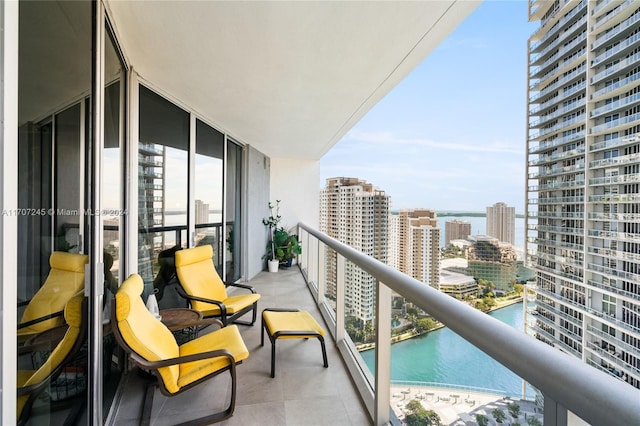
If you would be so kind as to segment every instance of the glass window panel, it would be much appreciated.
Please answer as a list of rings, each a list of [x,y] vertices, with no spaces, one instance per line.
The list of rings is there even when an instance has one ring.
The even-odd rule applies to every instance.
[[[102,204],[105,211],[103,240],[105,255],[105,279],[107,287],[112,294],[116,291],[119,278],[120,242],[119,232],[120,228],[123,195],[121,183],[122,169],[120,127],[120,84],[117,80],[105,89],[105,142],[103,156],[103,200]],[[105,291],[105,296],[109,295]]]
[[[104,140],[102,181],[103,235],[104,290],[103,296],[104,300],[103,319],[110,319],[112,302],[122,277],[121,262],[123,253],[120,235],[125,218],[123,210],[124,190],[122,186],[123,168],[123,122],[124,112],[122,83],[124,72],[124,67],[116,51],[109,29],[106,27],[105,50],[105,82],[104,105]],[[123,360],[119,358],[122,354],[117,349],[117,344],[112,334],[106,333],[103,337],[103,406],[103,419],[107,418],[119,384],[121,370],[119,366],[123,364]]]
[[[54,116],[55,142],[54,146],[55,156],[55,185],[54,192],[56,213],[54,217],[55,235],[54,250],[59,251],[73,252],[77,253],[81,250],[80,223],[80,191],[81,171],[80,167],[81,155],[80,115],[81,111],[80,103]]]
[[[224,135],[197,119],[196,129],[195,180],[194,184],[195,202],[195,221],[196,227],[195,246],[209,244],[213,247],[213,259],[219,274],[222,278],[222,251],[223,243],[222,238],[223,174]]]
[[[189,114],[145,87],[140,86],[139,95],[140,122],[139,120],[140,136],[138,156],[139,162],[138,176],[139,182],[139,212],[138,271],[145,283],[145,299],[154,286],[161,291],[162,297],[158,297],[161,307],[184,306],[184,302],[178,299],[174,291],[164,292],[164,286],[176,284],[174,275],[167,277],[159,273],[161,264],[159,260],[160,253],[173,248],[186,246],[188,181]],[[172,255],[166,261],[163,253],[163,261],[173,262]],[[161,300],[167,296],[174,299]]]
[[[240,262],[241,257],[234,254],[240,252],[241,230],[240,224],[241,210],[241,187],[242,165],[242,148],[234,143],[228,141],[227,150],[226,185],[227,189],[226,216],[226,277],[227,281],[233,282],[240,278],[241,267]]]
[[[26,301],[32,298],[45,282],[50,272],[49,260],[53,250],[80,251],[82,242],[80,225],[82,213],[81,197],[85,180],[81,155],[84,140],[83,125],[90,124],[81,107],[81,102],[91,90],[91,50],[92,6],[90,2],[65,2],[31,1],[19,3],[18,114],[19,129],[18,154],[18,205],[26,213],[18,216],[18,274],[16,286],[19,301]],[[29,424],[59,424],[70,412],[72,397],[83,393],[87,386],[87,351],[81,351],[52,382],[35,402],[33,408],[28,405],[17,414],[29,419]],[[17,355],[18,378],[41,367],[52,352],[45,349]],[[60,335],[51,329],[32,335],[28,339],[57,344]],[[86,405],[86,398],[79,398],[73,404],[80,414]],[[38,309],[45,312],[51,300],[39,304]],[[24,306],[18,309],[18,322],[22,321]],[[18,340],[20,347],[24,341],[21,336]]]

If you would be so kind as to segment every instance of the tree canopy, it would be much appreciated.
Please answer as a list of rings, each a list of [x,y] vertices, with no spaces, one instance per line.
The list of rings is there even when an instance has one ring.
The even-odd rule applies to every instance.
[[[417,400],[412,400],[406,404],[406,409],[408,413],[405,418],[406,424],[410,426],[442,426],[442,422],[439,415],[434,411],[425,409],[423,405]]]

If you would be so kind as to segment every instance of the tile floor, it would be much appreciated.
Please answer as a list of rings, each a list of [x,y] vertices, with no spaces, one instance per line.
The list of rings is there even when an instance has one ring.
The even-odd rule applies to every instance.
[[[323,368],[321,349],[317,339],[304,340],[300,339],[278,340],[277,347],[275,379],[270,377],[270,344],[265,335],[265,347],[260,346],[261,327],[259,314],[255,326],[239,326],[246,345],[250,352],[249,358],[237,367],[237,394],[235,411],[232,417],[219,424],[231,426],[240,425],[285,426],[322,425],[370,425],[371,421],[344,365],[337,349],[329,335],[326,339],[329,368]],[[209,410],[219,410],[227,403],[229,395],[229,375],[225,373],[180,395],[168,399],[156,390],[151,419],[152,425],[171,425],[204,415]],[[262,296],[258,304],[259,311],[267,307],[296,308],[309,311],[326,330],[326,325],[322,320],[321,316],[298,268],[294,266],[275,273],[262,272],[250,282]],[[134,371],[125,376],[126,383],[117,412],[111,413],[107,423],[115,425],[138,425],[144,392],[144,382]]]

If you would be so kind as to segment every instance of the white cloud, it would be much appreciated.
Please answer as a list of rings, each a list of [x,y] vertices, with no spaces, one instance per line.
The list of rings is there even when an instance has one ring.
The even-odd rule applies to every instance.
[[[513,146],[504,142],[494,142],[490,144],[472,144],[458,143],[435,141],[423,138],[404,138],[396,136],[389,132],[370,132],[354,130],[345,135],[344,141],[353,141],[380,144],[398,144],[412,146],[418,146],[445,150],[473,152],[486,152],[512,154],[522,154],[524,150],[514,148]]]

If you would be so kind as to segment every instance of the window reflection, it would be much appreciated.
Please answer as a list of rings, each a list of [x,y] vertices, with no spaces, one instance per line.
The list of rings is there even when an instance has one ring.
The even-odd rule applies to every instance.
[[[84,273],[67,270],[73,265],[82,271],[83,261],[75,264],[73,259],[85,259],[87,257],[69,254],[83,251],[83,198],[86,182],[84,163],[82,155],[86,146],[85,129],[92,128],[85,101],[91,92],[91,41],[92,15],[90,2],[68,2],[33,1],[19,2],[18,115],[19,128],[18,153],[18,207],[32,213],[18,216],[18,273],[16,285],[19,302],[29,300],[41,289],[49,276],[75,278],[62,280],[56,294],[61,295],[64,288],[75,292],[77,288],[67,285],[72,281],[84,287]],[[52,424],[62,421],[70,411],[71,404],[59,404],[64,401],[73,403],[81,413],[87,398],[71,399],[82,394],[87,387],[88,368],[87,350],[79,352],[52,381],[45,393],[35,400],[33,406],[23,400],[18,400],[17,413],[32,424]],[[38,350],[30,353],[17,355],[18,380],[25,380],[25,372],[36,370],[48,361],[50,351]],[[56,344],[60,340],[56,330],[65,330],[67,326],[60,316],[61,327],[47,330],[29,338],[25,345],[36,341]],[[54,297],[45,296],[34,310],[44,314],[52,303]],[[18,308],[18,318],[22,317],[24,308]],[[60,26],[61,22],[72,23]]]
[[[240,220],[242,204],[241,205],[242,163],[242,148],[229,140],[227,145],[226,180],[227,195],[226,210],[226,228],[225,241],[226,253],[225,257],[226,265],[226,281],[233,282],[240,278],[241,266],[240,248],[241,234]]]
[[[105,256],[105,279],[109,290],[113,293],[117,287],[119,277],[120,251],[120,240],[119,233],[122,217],[122,193],[121,179],[122,173],[120,117],[120,83],[117,81],[107,86],[105,90],[105,138],[103,156],[104,177],[102,181],[103,189],[103,199],[102,204],[105,211],[103,240]],[[110,263],[110,267],[106,266]]]
[[[212,246],[214,254],[214,263],[218,272],[222,277],[222,219],[224,135],[211,127],[198,120],[196,126],[195,181],[194,185],[195,197],[195,222],[196,226],[194,242],[196,246],[207,244]]]
[[[138,212],[139,216],[138,263],[138,271],[145,283],[145,297],[151,292],[155,282],[155,287],[173,284],[161,279],[160,269],[161,265],[160,259],[163,252],[186,246],[187,242],[188,162],[189,130],[189,114],[145,87],[140,86],[140,137],[138,153],[139,166],[138,171]],[[163,296],[174,296],[175,292],[163,292]],[[177,305],[182,304],[176,297],[175,302],[168,303]]]

